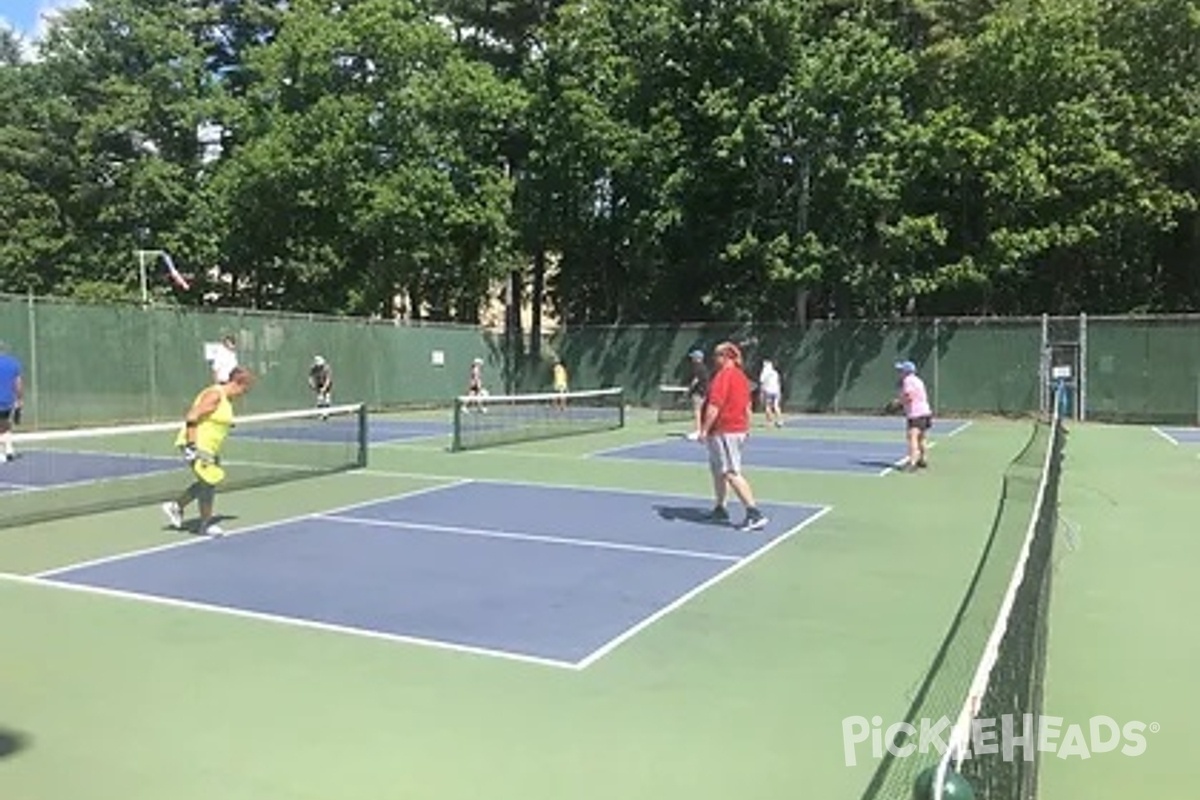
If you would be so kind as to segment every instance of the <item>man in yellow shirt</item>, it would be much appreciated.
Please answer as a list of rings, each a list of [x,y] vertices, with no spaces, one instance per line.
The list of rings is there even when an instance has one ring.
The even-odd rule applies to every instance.
[[[163,504],[162,509],[174,529],[181,529],[183,522],[183,510],[194,500],[198,500],[200,515],[199,531],[202,535],[223,536],[223,530],[212,522],[216,487],[224,478],[224,471],[220,464],[220,451],[234,423],[234,411],[232,401],[249,390],[253,382],[253,375],[241,366],[232,368],[226,383],[215,383],[198,394],[186,416],[184,426],[174,441],[196,478],[177,499]]]
[[[556,358],[553,367],[553,390],[559,395],[555,400],[555,406],[561,410],[564,410],[566,406],[566,398],[565,396],[568,391],[568,372],[560,357]]]

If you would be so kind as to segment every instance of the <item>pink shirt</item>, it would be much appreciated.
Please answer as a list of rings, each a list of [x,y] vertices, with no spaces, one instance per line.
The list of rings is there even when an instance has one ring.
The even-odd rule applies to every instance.
[[[901,399],[904,406],[905,414],[908,419],[913,419],[932,415],[932,411],[928,401],[926,388],[922,379],[914,374],[909,374],[903,378],[900,389]]]

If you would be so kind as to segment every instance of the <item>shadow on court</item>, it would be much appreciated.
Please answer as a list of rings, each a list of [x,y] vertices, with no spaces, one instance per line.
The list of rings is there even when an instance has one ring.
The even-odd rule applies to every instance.
[[[860,459],[853,462],[865,467],[876,467],[882,469],[890,469],[897,468],[900,464],[896,461],[875,460],[867,459]]]
[[[655,505],[654,508],[661,518],[668,521],[682,521],[695,524],[719,527],[729,527],[729,522],[710,519],[709,514],[712,508],[706,507],[682,506],[671,506]]]
[[[10,758],[25,749],[29,746],[29,737],[23,734],[4,728],[0,728],[0,759]]]
[[[185,520],[181,528],[177,531],[166,524],[162,525],[162,530],[170,532],[175,532],[186,533],[195,536],[201,535],[199,518],[192,517]],[[218,513],[213,516],[213,523],[223,526],[238,519],[237,515],[223,515]]]

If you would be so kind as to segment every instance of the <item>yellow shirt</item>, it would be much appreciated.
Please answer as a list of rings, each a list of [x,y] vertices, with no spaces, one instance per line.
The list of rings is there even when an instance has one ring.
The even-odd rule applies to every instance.
[[[566,390],[568,385],[568,377],[566,367],[560,364],[556,364],[553,368],[553,382],[555,390]]]
[[[231,401],[227,398],[223,385],[217,384],[200,392],[194,400],[193,407],[208,390],[215,389],[220,393],[220,400],[215,410],[201,419],[197,426],[195,446],[200,452],[216,456],[234,424],[234,411]],[[186,427],[180,430],[175,442],[176,446],[184,446],[186,442]]]

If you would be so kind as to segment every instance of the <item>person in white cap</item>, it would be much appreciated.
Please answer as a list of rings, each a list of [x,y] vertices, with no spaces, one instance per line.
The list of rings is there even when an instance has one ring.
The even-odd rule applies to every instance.
[[[222,339],[210,363],[214,383],[223,384],[229,381],[232,370],[239,366],[236,339],[232,334],[225,334]]]
[[[763,409],[767,424],[782,428],[783,422],[780,403],[781,391],[781,376],[770,359],[763,359],[759,379],[759,388]]]
[[[900,374],[898,394],[891,404],[895,407],[902,408],[906,419],[907,456],[905,467],[909,472],[927,467],[927,432],[933,425],[933,415],[925,384],[917,374],[917,368],[911,360],[896,362],[895,367]]]
[[[487,391],[484,387],[483,380],[483,367],[484,359],[477,357],[473,359],[470,369],[468,381],[467,396],[474,399],[474,403],[468,402],[465,407],[468,411],[473,404],[478,408],[486,413],[486,409],[482,404],[482,398],[487,397]]]
[[[316,394],[316,408],[325,409],[331,407],[333,383],[332,370],[330,365],[322,355],[316,355],[310,368],[308,379],[309,386]],[[322,418],[327,418],[327,415],[322,415]]]

